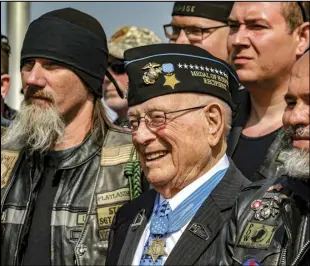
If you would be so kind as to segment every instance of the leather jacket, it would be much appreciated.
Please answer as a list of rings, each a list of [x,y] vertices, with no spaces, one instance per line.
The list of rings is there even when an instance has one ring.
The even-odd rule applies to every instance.
[[[239,196],[235,204],[231,219],[226,224],[222,231],[219,239],[218,258],[217,265],[251,265],[255,266],[262,265],[309,265],[310,261],[310,197],[309,183],[299,181],[283,175],[280,179],[263,180],[249,185]]]
[[[102,147],[98,145],[89,134],[81,145],[79,145],[73,154],[64,160],[55,168],[54,179],[59,181],[51,215],[51,265],[104,265],[107,251],[109,229],[115,213],[120,206],[131,199],[128,178],[124,178],[124,167],[129,160],[133,150],[130,134],[113,129],[109,129],[104,138]],[[29,230],[31,217],[38,192],[37,185],[41,178],[44,160],[43,156],[37,153],[30,154],[26,149],[15,151],[11,149],[1,150],[1,245],[1,265],[22,265],[23,256],[27,241],[26,236]]]

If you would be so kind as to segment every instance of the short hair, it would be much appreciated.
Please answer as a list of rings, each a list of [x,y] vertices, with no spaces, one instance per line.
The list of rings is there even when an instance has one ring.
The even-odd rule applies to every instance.
[[[284,18],[287,23],[290,33],[291,33],[298,27],[305,22],[309,20],[309,10],[310,6],[309,2],[304,1],[302,2],[298,2],[294,1],[296,2],[281,2],[282,6],[282,13]]]
[[[4,74],[8,74],[9,70],[9,56],[11,48],[10,49],[9,41],[7,37],[1,34],[1,75]]]

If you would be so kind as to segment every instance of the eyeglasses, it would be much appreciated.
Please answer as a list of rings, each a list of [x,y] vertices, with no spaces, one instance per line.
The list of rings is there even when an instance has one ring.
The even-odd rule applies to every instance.
[[[124,60],[118,59],[114,59],[110,62],[108,62],[108,67],[116,74],[124,74],[125,72],[125,67]]]
[[[164,26],[165,36],[171,40],[176,40],[179,36],[179,35],[182,29],[185,33],[189,41],[201,41],[206,38],[210,36],[214,31],[214,30],[225,27],[229,27],[228,26],[227,24],[219,26],[211,27],[207,28],[203,28],[191,26],[187,27],[181,27],[171,24],[167,24],[165,25]]]
[[[136,118],[138,117],[129,116],[129,127],[133,133],[134,132],[137,131],[139,127],[141,120],[144,119],[145,123],[148,128],[155,129],[165,124],[167,120],[166,114],[177,113],[177,112],[186,111],[190,111],[200,109],[205,107],[208,105],[202,105],[204,106],[200,106],[189,108],[183,109],[169,112],[159,111],[156,110],[148,112],[142,117]]]

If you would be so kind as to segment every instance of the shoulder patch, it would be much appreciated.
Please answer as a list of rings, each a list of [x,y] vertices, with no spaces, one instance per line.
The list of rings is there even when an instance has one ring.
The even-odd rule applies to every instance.
[[[101,159],[101,166],[110,166],[125,163],[130,159],[131,152],[133,148],[133,144],[128,144],[126,145],[114,146],[108,147],[104,147],[102,148]]]
[[[3,150],[5,151],[1,151],[1,189],[5,187],[10,177],[12,171],[16,163],[20,153],[15,151],[11,151]]]

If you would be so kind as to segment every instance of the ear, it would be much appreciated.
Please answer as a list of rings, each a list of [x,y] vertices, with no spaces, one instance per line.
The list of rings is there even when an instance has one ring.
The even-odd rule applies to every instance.
[[[223,135],[225,125],[224,124],[224,111],[222,107],[217,103],[212,103],[205,107],[205,112],[208,123],[208,132],[207,136],[210,147],[213,147],[217,145],[220,141]]]
[[[298,43],[296,53],[297,57],[298,56],[304,55],[303,54],[309,46],[310,36],[309,38],[310,32],[310,24],[309,22],[305,22],[300,26],[298,28]]]
[[[4,100],[6,96],[10,87],[10,76],[8,74],[4,74],[2,75],[1,76],[1,95]]]

